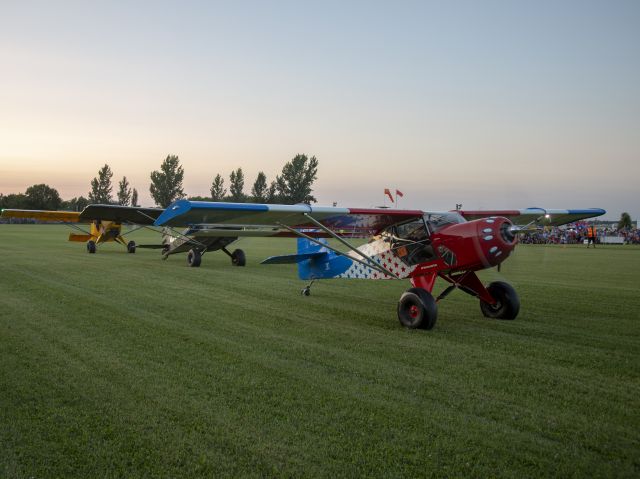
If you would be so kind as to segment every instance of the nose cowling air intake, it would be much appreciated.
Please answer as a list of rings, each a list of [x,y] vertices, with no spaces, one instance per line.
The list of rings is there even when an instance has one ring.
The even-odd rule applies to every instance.
[[[488,266],[496,266],[509,256],[514,249],[517,239],[512,229],[513,225],[507,218],[501,217],[491,217],[480,220],[477,220],[478,244],[480,251],[484,258]]]

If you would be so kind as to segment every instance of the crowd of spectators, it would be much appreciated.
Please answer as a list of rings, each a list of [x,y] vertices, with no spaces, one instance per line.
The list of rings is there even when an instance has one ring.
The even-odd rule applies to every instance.
[[[520,241],[524,244],[582,244],[587,238],[587,230],[590,225],[585,222],[578,222],[558,227],[547,227],[535,232],[527,233],[522,236]],[[622,238],[625,244],[640,244],[640,229],[625,229],[619,230],[612,226],[596,226],[596,243],[601,243],[603,237],[611,237]]]

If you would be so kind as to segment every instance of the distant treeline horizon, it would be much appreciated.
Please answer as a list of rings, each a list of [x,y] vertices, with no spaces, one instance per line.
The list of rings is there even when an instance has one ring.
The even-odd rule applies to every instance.
[[[290,161],[286,162],[280,174],[269,183],[264,172],[259,172],[249,194],[245,193],[245,176],[241,167],[233,170],[229,176],[229,188],[225,187],[225,179],[218,173],[213,178],[210,189],[210,196],[190,196],[185,194],[183,186],[184,170],[180,164],[179,157],[175,155],[168,155],[160,166],[160,170],[151,172],[149,190],[156,206],[165,208],[175,200],[185,198],[195,201],[246,202],[291,204],[316,202],[316,198],[312,194],[312,187],[317,177],[318,161],[315,156],[309,157],[305,154],[298,154]],[[0,209],[23,209],[80,211],[90,204],[110,204],[126,206],[139,206],[137,189],[132,187],[125,175],[118,183],[118,189],[114,198],[112,179],[113,173],[109,165],[105,164],[90,182],[90,190],[86,197],[80,196],[67,200],[63,200],[56,188],[43,183],[29,186],[24,193],[0,194]]]

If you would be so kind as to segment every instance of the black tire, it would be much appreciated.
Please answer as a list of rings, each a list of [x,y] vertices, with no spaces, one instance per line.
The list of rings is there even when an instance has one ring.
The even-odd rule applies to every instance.
[[[435,300],[431,294],[422,288],[412,288],[403,293],[398,303],[397,310],[398,318],[401,324],[406,327],[412,329],[417,329],[417,328],[429,330],[433,328],[436,323],[437,317],[437,305]]]
[[[503,282],[492,282],[486,289],[497,302],[494,306],[480,300],[480,307],[482,312],[485,317],[496,319],[511,320],[515,319],[519,313],[520,303],[518,295],[513,287],[507,283]]]
[[[306,287],[301,290],[301,294],[304,296],[310,296],[311,292],[309,287]]]
[[[127,245],[127,252],[131,254],[134,254],[136,251],[136,245],[135,241],[129,241]]]
[[[188,253],[187,258],[188,265],[191,267],[199,267],[201,263],[201,252],[195,249],[191,249]]]
[[[88,253],[93,254],[97,253],[96,252],[96,243],[92,240],[91,240],[87,242],[87,249]]]
[[[232,265],[237,266],[245,266],[246,264],[246,257],[244,251],[240,249],[237,249],[232,252],[231,257]]]

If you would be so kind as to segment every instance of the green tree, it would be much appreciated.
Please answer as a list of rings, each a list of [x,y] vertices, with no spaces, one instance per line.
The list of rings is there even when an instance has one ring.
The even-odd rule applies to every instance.
[[[138,200],[138,194],[137,189],[133,188],[131,196],[131,206],[137,207],[138,205],[139,207]]]
[[[276,181],[272,181],[270,185],[266,195],[267,199],[266,198],[266,203],[271,203],[271,204],[279,202],[279,198],[277,192],[277,185]]]
[[[314,155],[310,158],[303,154],[298,154],[289,162],[287,162],[283,168],[281,175],[276,177],[277,193],[280,201],[286,204],[307,203],[307,204],[317,201],[312,195],[312,186],[317,176],[317,170],[318,162]]]
[[[150,176],[151,178],[150,193],[156,204],[162,207],[166,208],[173,202],[184,197],[183,185],[184,169],[180,166],[178,156],[174,155],[168,155],[161,165],[160,171],[153,171]]]
[[[26,209],[30,207],[28,203],[28,199],[25,194],[19,193],[21,194],[16,194],[0,195],[0,209]]]
[[[618,223],[618,230],[620,230],[627,229],[627,230],[632,228],[632,225],[631,218],[628,212],[623,212]]]
[[[268,198],[268,191],[266,175],[261,171],[258,174],[256,179],[251,190],[252,200],[259,203],[266,203]]]
[[[91,182],[91,191],[88,196],[90,203],[95,204],[112,204],[112,190],[111,179],[113,174],[107,163],[98,171],[98,177],[95,177]]]
[[[246,197],[243,192],[244,184],[244,175],[242,169],[238,168],[237,170],[231,172],[230,177],[230,184],[229,189],[230,197],[231,201],[238,202],[242,202],[246,201]]]
[[[125,175],[119,183],[119,188],[117,194],[118,204],[123,206],[127,206],[130,204],[132,197],[132,191]]]
[[[25,195],[27,199],[27,204],[30,209],[52,210],[56,210],[60,208],[62,201],[57,190],[45,184],[31,185],[26,191]]]
[[[62,209],[69,211],[81,211],[90,203],[85,197],[81,196],[79,197],[75,197],[70,200],[63,202]]]
[[[224,187],[224,180],[219,173],[217,174],[212,183],[210,191],[212,200],[217,202],[224,201],[225,196],[227,191]]]

